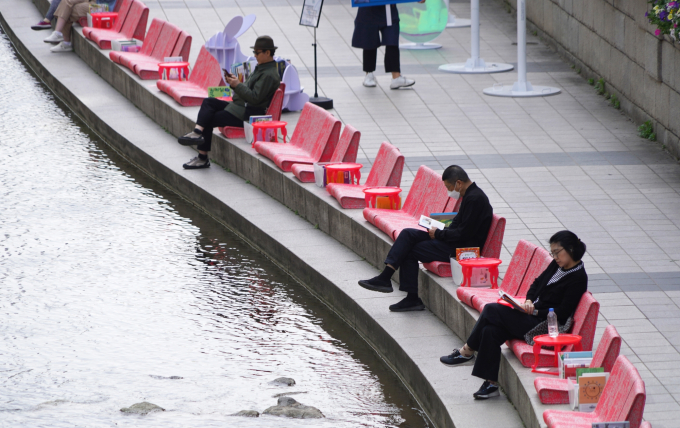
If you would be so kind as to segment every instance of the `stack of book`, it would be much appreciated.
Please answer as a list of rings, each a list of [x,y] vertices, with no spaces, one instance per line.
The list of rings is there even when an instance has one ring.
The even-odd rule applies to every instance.
[[[116,51],[131,52],[138,52],[142,49],[143,42],[135,39],[129,40],[112,40],[111,44],[112,50]]]

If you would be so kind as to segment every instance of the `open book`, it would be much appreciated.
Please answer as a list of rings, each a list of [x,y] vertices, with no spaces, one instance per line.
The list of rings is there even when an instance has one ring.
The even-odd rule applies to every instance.
[[[524,313],[526,313],[526,311],[523,307],[523,302],[519,302],[513,297],[506,293],[502,290],[499,290],[499,295],[501,299],[511,304],[513,308],[518,310]]]
[[[434,227],[440,230],[442,230],[446,227],[445,223],[438,221],[426,216],[422,215],[421,216],[419,221],[419,225],[429,230],[430,229]]]

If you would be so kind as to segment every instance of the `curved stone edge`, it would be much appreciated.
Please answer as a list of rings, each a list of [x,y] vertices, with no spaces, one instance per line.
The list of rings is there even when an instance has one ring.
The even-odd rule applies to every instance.
[[[245,179],[375,266],[380,266],[392,243],[376,228],[364,220],[360,210],[342,210],[326,191],[311,184],[302,184],[289,173],[283,173],[269,160],[259,155],[241,140],[229,141],[218,135],[211,157],[228,170]],[[373,347],[411,391],[436,426],[454,426],[449,411],[417,365],[381,325],[366,310],[353,311],[358,303],[302,259],[292,260],[294,255],[274,238],[241,218],[227,226],[249,241],[307,287],[351,326]],[[187,183],[160,162],[141,150],[94,114],[88,106],[51,75],[13,33],[11,28],[0,12],[0,22],[24,59],[46,84],[97,133],[107,136],[106,141],[135,165],[160,182],[218,219],[239,217],[238,213],[228,206],[217,209],[206,209],[222,203],[193,183]],[[74,34],[74,48],[79,57],[102,78],[169,134],[179,136],[192,127],[198,108],[181,107],[171,98],[156,90],[155,81],[141,81],[128,70],[112,63],[108,58],[108,51],[101,51],[92,43],[84,38],[79,28]],[[455,287],[448,278],[440,278],[422,269],[419,279],[420,294],[428,308],[459,337],[468,336],[479,314],[459,301],[455,294]],[[508,349],[504,349],[500,377],[502,386],[527,427],[546,427],[541,415],[548,407],[541,404],[533,387],[534,375],[520,364]],[[37,8],[43,12],[48,8],[47,0],[35,0]],[[394,342],[389,345],[374,337],[387,336]],[[406,373],[418,373],[418,378],[413,378]],[[397,353],[390,347],[397,345]]]

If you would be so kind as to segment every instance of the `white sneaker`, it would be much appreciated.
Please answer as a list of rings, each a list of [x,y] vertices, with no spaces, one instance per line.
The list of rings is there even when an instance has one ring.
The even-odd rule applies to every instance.
[[[63,35],[62,33],[55,31],[50,35],[50,36],[44,39],[45,44],[46,43],[51,43],[56,44],[61,42],[64,40]]]
[[[398,89],[404,87],[409,87],[414,85],[415,83],[416,82],[412,79],[406,78],[406,77],[402,75],[396,79],[392,79],[390,86],[390,89]]]
[[[51,52],[56,53],[68,52],[72,52],[73,50],[72,44],[70,42],[67,46],[65,42],[61,42],[55,46],[50,49]]]
[[[368,87],[376,87],[376,82],[375,77],[373,72],[371,72],[366,74],[363,84],[363,86]]]

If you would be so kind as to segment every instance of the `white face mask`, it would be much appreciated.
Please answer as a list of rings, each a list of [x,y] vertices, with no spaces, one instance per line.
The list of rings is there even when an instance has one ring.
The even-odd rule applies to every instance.
[[[458,199],[460,198],[460,192],[455,190],[455,184],[454,186],[454,190],[449,191],[448,193],[449,197],[450,197],[457,200]]]

